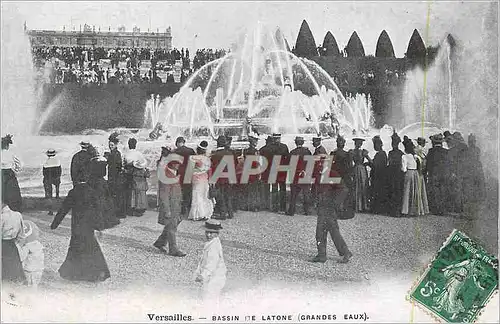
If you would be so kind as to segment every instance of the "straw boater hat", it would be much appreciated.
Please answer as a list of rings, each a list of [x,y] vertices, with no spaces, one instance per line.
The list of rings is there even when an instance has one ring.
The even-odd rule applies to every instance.
[[[198,148],[205,150],[207,150],[208,146],[208,142],[204,140],[202,141],[198,144]]]
[[[204,227],[206,232],[209,232],[218,233],[223,229],[220,222],[212,219],[211,219],[207,221],[206,220]]]
[[[273,133],[272,136],[274,138],[280,138],[281,136],[281,134],[279,133]]]
[[[51,157],[56,156],[56,151],[53,149],[49,149],[46,151],[46,155],[49,157]]]
[[[360,141],[363,142],[365,141],[365,139],[360,137],[356,137],[352,139],[354,142]]]

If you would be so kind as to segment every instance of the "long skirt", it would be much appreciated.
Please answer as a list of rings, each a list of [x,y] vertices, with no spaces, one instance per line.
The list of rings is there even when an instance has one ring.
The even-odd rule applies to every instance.
[[[145,210],[148,208],[147,197],[146,193],[148,189],[147,179],[141,176],[134,176],[129,190],[129,196],[130,200],[129,201],[131,209],[141,210]]]
[[[356,165],[354,168],[355,193],[356,205],[356,211],[359,212],[366,211],[368,208],[368,174],[365,166],[361,165]]]
[[[20,189],[17,178],[14,171],[11,169],[2,169],[2,197],[4,202],[8,205],[11,210],[21,212],[22,210],[22,199]]]
[[[211,218],[214,209],[214,205],[211,199],[209,199],[209,191],[208,174],[204,174],[206,175],[202,177],[199,176],[196,180],[193,181],[192,188],[192,193],[191,206],[188,219],[194,220],[198,220],[207,219]]]
[[[18,249],[15,243],[15,239],[10,240],[2,240],[2,281],[6,281],[10,282],[21,283],[25,281],[25,276],[20,258]]]
[[[402,203],[402,199],[404,187],[404,174],[399,166],[390,165],[387,170],[388,180],[388,194],[389,210],[389,214],[394,217],[400,216]]]
[[[405,174],[403,195],[402,214],[409,215],[424,215],[429,213],[429,210],[425,183],[422,176],[418,172],[417,170],[408,170]]]
[[[99,244],[94,235],[94,230],[89,228],[81,231],[77,234],[72,234],[68,251],[66,258],[59,270],[60,276],[65,279],[75,281],[103,281],[110,277],[110,272]]]

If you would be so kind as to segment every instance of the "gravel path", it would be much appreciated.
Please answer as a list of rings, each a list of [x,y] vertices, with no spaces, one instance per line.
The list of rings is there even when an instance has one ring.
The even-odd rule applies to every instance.
[[[220,310],[210,310],[208,320],[213,315],[240,315],[240,322],[245,316],[255,314],[258,320],[264,315],[292,314],[295,322],[299,313],[316,314],[336,314],[338,321],[344,321],[344,314],[368,313],[369,321],[409,322],[412,315],[415,322],[430,322],[431,318],[419,309],[412,312],[412,307],[405,297],[413,282],[455,227],[469,233],[484,233],[476,226],[484,222],[448,217],[393,218],[368,214],[357,214],[354,219],[340,222],[341,231],[354,256],[349,264],[338,264],[339,257],[330,239],[328,245],[328,261],[324,265],[307,262],[315,253],[315,227],[316,217],[297,215],[293,217],[269,213],[237,212],[235,219],[223,221],[224,230],[221,235],[228,275],[223,302]],[[157,213],[149,210],[142,218],[128,217],[118,227],[105,231],[99,240],[111,271],[111,279],[99,284],[87,283],[72,283],[59,278],[57,271],[66,256],[70,233],[70,216],[66,217],[58,229],[52,231],[48,228],[53,217],[41,212],[26,213],[24,217],[33,221],[42,229],[41,240],[44,245],[46,270],[38,294],[21,307],[3,307],[2,316],[3,321],[106,322],[150,322],[146,314],[172,315],[178,313],[195,315],[204,312],[196,302],[198,286],[192,279],[204,240],[204,231],[201,222],[184,221],[179,225],[178,246],[188,254],[184,259],[162,255],[151,245],[163,229],[156,222]],[[498,323],[498,314],[491,305],[482,319]],[[498,304],[498,295],[493,303]]]

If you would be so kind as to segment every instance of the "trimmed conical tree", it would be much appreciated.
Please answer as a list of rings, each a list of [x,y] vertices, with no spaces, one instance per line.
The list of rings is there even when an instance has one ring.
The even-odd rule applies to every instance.
[[[340,52],[338,46],[338,45],[333,35],[329,30],[325,36],[323,43],[324,52],[324,56],[340,56]]]
[[[385,30],[383,30],[380,35],[377,42],[375,56],[378,57],[395,57],[394,50],[392,43],[388,34]]]
[[[407,58],[412,59],[420,59],[425,58],[426,54],[426,48],[424,43],[417,29],[415,29],[410,39],[407,50],[406,55]]]
[[[303,21],[298,34],[295,49],[295,54],[300,57],[310,58],[313,57],[318,56],[317,49],[314,38],[310,29],[305,19]]]
[[[357,31],[354,31],[350,38],[348,43],[345,49],[346,52],[348,57],[364,57],[365,53],[363,45],[359,37],[356,32]]]

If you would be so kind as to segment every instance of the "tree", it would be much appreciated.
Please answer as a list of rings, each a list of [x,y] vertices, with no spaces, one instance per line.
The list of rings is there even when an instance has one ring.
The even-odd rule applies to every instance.
[[[325,36],[323,43],[324,52],[326,52],[322,55],[327,56],[336,56],[336,57],[340,56],[340,52],[338,46],[338,45],[333,35],[329,30]]]
[[[295,54],[300,57],[310,58],[318,56],[317,49],[314,38],[306,20],[303,21],[298,34],[295,49]]]
[[[425,58],[426,54],[426,48],[424,43],[417,29],[415,29],[410,39],[407,50],[406,54],[405,54],[407,58],[412,59],[421,59]]]
[[[385,30],[383,30],[380,35],[377,42],[375,56],[378,57],[386,57],[393,58],[395,57],[394,50],[391,40],[388,34]]]
[[[363,45],[359,37],[356,32],[357,31],[354,31],[350,38],[348,43],[345,49],[346,52],[348,57],[364,57],[365,53]]]

